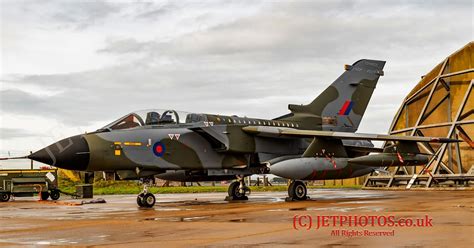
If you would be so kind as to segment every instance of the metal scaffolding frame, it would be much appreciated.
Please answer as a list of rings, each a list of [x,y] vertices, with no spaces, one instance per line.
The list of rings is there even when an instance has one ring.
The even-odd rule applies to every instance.
[[[474,181],[474,168],[472,163],[463,165],[462,156],[470,158],[474,152],[474,136],[465,130],[466,126],[470,130],[474,130],[474,109],[467,103],[474,98],[473,87],[474,81],[473,76],[474,68],[465,69],[448,73],[452,56],[460,51],[467,50],[469,67],[473,67],[472,61],[474,56],[474,41],[446,59],[429,73],[437,73],[429,82],[422,80],[419,84],[420,88],[411,92],[405,99],[392,122],[390,129],[390,134],[397,135],[424,136],[423,132],[428,129],[445,128],[449,131],[445,134],[439,134],[435,135],[463,140],[467,145],[468,149],[462,152],[459,143],[453,144],[443,144],[438,147],[432,147],[429,143],[420,144],[420,149],[424,152],[433,156],[425,166],[410,167],[400,166],[384,169],[391,172],[386,175],[372,173],[365,180],[364,187],[397,187],[404,186],[408,189],[412,187],[434,187],[447,186],[464,187],[471,186]],[[462,80],[463,86],[467,85],[465,92],[457,92],[451,93],[450,79],[454,77],[463,77],[469,80]],[[408,107],[416,101],[424,102],[422,107],[416,109],[419,113],[414,124],[409,124]],[[423,124],[433,113],[444,115],[448,118],[446,122]],[[456,111],[453,111],[452,98],[462,98]],[[404,121],[404,127],[400,129],[397,125]],[[443,112],[447,109],[447,113],[440,113],[443,104]],[[392,145],[388,141],[384,146]],[[434,94],[438,94],[435,100]],[[440,96],[440,92],[445,94]]]

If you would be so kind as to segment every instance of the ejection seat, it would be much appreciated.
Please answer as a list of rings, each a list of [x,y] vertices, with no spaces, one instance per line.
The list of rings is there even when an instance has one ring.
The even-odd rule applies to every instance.
[[[155,125],[159,124],[160,120],[160,114],[156,112],[148,112],[146,116],[145,125]]]

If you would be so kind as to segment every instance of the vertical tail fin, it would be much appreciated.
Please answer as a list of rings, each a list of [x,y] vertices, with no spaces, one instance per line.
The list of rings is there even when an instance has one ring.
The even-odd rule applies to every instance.
[[[291,112],[290,114],[276,118],[280,120],[292,121],[299,124],[299,128],[309,129],[354,132],[357,130],[379,78],[383,73],[384,61],[362,59],[350,66],[346,64],[345,69],[346,71],[318,96],[310,103],[306,105],[296,105],[290,104],[288,107]]]

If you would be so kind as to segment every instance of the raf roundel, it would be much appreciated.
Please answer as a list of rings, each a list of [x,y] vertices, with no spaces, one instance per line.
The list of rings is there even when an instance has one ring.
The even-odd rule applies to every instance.
[[[163,156],[165,152],[165,148],[164,144],[163,144],[160,142],[156,142],[153,147],[153,152],[156,156],[161,157]]]

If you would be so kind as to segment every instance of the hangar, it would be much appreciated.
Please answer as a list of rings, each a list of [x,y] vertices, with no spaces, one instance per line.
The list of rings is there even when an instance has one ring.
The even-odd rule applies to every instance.
[[[430,161],[425,166],[407,167],[392,167],[387,175],[374,174],[368,175],[363,186],[368,187],[404,187],[408,188],[415,187],[464,187],[471,186],[474,179],[474,95],[472,91],[474,79],[474,42],[471,42],[449,56],[421,78],[419,82],[406,97],[402,103],[392,122],[389,133],[393,135],[422,136],[435,136],[453,138],[463,141],[459,143],[445,144],[420,144],[420,151],[433,155]],[[385,146],[392,145],[386,142]]]

